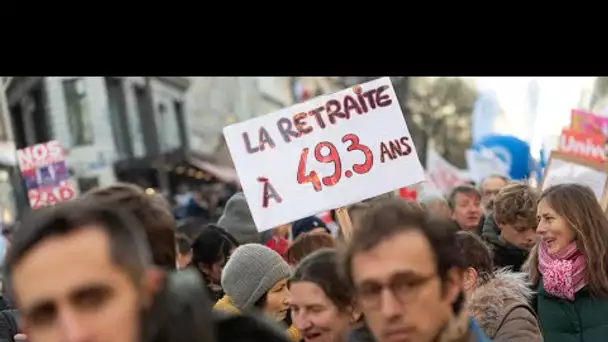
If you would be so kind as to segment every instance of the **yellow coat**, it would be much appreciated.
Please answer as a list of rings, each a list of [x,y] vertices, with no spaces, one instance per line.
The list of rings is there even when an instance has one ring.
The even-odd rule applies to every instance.
[[[233,305],[231,300],[229,296],[226,295],[218,301],[216,303],[214,306],[214,309],[218,309],[227,312],[236,314],[240,314],[242,312]],[[291,325],[286,331],[287,336],[291,342],[298,342],[302,340],[302,336],[298,329],[295,326]]]

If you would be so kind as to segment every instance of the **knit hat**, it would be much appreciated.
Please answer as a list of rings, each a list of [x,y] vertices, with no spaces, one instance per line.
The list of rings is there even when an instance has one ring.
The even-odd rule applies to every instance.
[[[331,235],[331,230],[327,226],[324,221],[316,216],[311,216],[295,221],[292,225],[292,236],[294,240],[301,234],[309,232],[317,228],[324,228]]]
[[[231,197],[227,202],[223,214],[218,220],[217,225],[231,234],[240,244],[253,243],[261,243],[261,235],[257,230],[243,192],[238,192]]]
[[[251,309],[257,301],[275,285],[279,281],[291,276],[291,268],[278,253],[263,245],[257,244],[246,244],[238,247],[233,253],[223,269],[221,279],[221,285],[226,294],[231,298],[233,305],[242,311]]]

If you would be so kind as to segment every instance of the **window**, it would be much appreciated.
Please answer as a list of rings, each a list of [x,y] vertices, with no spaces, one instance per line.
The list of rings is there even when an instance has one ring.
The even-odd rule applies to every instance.
[[[138,126],[140,127],[135,133],[134,140],[142,143],[145,148],[145,155],[155,155],[158,151],[158,142],[155,137],[156,135],[152,132],[155,130],[154,121],[149,119],[151,114],[149,96],[145,88],[135,85],[134,84],[133,89],[135,95],[137,111],[138,112],[137,119]]]
[[[129,128],[129,121],[126,109],[126,101],[122,78],[105,77],[105,83],[107,91],[108,101],[110,116],[110,120],[112,127],[113,137],[116,150],[121,158],[133,157],[133,150]]]
[[[70,129],[72,146],[92,145],[94,139],[93,134],[93,130],[89,108],[86,102],[86,95],[84,81],[82,78],[77,78],[63,81],[63,87],[66,105],[66,112]]]
[[[174,100],[173,102],[178,128],[180,143],[181,147],[187,149],[188,147],[187,132],[185,119],[183,109],[183,103],[178,100]]]
[[[158,110],[160,118],[159,127],[159,140],[161,149],[166,152],[173,149],[177,149],[181,147],[179,137],[178,122],[177,122],[170,102],[165,98],[163,102],[159,103]]]
[[[0,85],[0,141],[5,141],[9,140],[8,137],[8,128],[7,126],[10,121],[6,121],[9,119],[8,107],[8,103],[4,97],[4,92]]]

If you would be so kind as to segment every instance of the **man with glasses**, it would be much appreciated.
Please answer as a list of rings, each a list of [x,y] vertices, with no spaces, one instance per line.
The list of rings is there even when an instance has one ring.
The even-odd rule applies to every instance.
[[[363,218],[348,247],[344,258],[346,278],[354,289],[357,302],[376,341],[381,342],[414,341],[418,342],[449,341],[483,342],[489,340],[474,321],[467,316],[464,307],[463,283],[464,263],[457,258],[456,233],[459,229],[453,221],[430,219],[418,204],[401,199],[393,198],[375,202]]]
[[[486,177],[481,181],[480,186],[480,192],[482,196],[482,202],[484,210],[484,215],[489,215],[493,210],[494,202],[499,191],[503,188],[508,185],[509,179],[502,175],[495,174]]]

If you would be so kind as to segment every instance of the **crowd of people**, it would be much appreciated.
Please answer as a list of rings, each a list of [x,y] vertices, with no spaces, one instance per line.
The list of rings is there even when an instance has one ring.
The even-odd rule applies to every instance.
[[[519,342],[602,342],[608,338],[608,218],[590,188],[575,184],[555,185],[541,192],[527,184],[492,175],[477,185],[458,185],[446,196],[424,196],[414,201],[388,195],[349,206],[353,234],[342,234],[343,228],[313,215],[260,234],[255,226],[244,195],[236,192],[226,203],[219,219],[214,224],[194,216],[176,222],[168,202],[129,183],[94,189],[73,200],[29,213],[18,228],[11,232],[9,248],[4,263],[3,310],[0,314],[0,341],[26,340],[33,342],[235,341],[380,342],[504,341]]]

